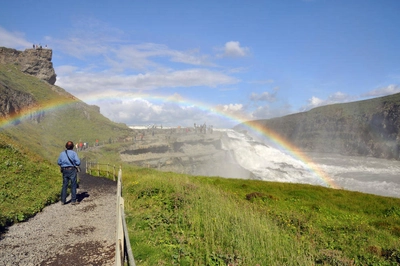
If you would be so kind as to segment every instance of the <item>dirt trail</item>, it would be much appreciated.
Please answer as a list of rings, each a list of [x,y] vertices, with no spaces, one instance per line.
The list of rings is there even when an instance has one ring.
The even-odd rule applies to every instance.
[[[115,265],[116,197],[116,182],[105,178],[94,177],[83,173],[79,173],[80,183],[77,193],[78,205],[71,205],[67,197],[67,205],[62,205],[58,202],[49,206],[32,218],[25,222],[16,224],[8,228],[7,232],[0,238],[0,265],[95,265]]]

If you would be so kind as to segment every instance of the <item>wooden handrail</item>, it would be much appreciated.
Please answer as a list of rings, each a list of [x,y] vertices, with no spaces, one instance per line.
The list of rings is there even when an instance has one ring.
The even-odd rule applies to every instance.
[[[124,200],[122,196],[122,171],[121,166],[118,173],[117,190],[117,227],[116,234],[117,238],[116,243],[116,265],[118,266],[122,265],[126,258],[129,265],[130,266],[136,266],[135,263],[131,247],[130,242],[128,231],[126,224],[124,210]]]
[[[105,177],[109,177],[112,176],[114,181],[116,181],[117,176],[116,173],[116,167],[115,165],[111,166],[109,163],[105,164],[103,164],[96,162],[86,162],[86,172],[92,175],[92,174],[96,174],[97,176],[101,176],[102,171],[103,172]],[[112,167],[112,171],[111,172],[110,167]],[[106,166],[107,167],[102,167],[102,166]]]
[[[116,266],[122,266],[126,260],[129,266],[136,266],[130,243],[129,235],[126,223],[124,209],[124,199],[122,196],[122,170],[121,165],[118,172],[117,181],[117,203],[116,210],[117,214],[116,239],[116,252],[115,254]],[[97,173],[100,177],[100,166],[107,165],[107,170],[101,170],[102,172],[106,172],[108,177],[109,172],[111,174],[109,170],[109,164],[102,164],[91,162],[86,162],[86,172],[92,175],[92,168],[97,170]],[[112,174],[115,182],[115,166],[114,164]]]

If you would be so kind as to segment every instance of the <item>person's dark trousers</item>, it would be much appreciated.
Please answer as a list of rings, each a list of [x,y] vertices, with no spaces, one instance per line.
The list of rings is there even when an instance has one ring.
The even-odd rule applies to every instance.
[[[61,194],[61,202],[64,203],[66,202],[67,192],[67,190],[69,182],[71,182],[71,203],[75,203],[76,202],[76,198],[77,178],[77,174],[76,169],[64,169],[63,172],[63,184]]]

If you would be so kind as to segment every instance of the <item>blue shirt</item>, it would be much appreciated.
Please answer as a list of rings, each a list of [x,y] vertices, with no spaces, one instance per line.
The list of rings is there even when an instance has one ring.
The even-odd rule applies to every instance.
[[[73,166],[67,156],[65,151],[61,152],[59,157],[58,160],[58,165],[61,167],[71,167]],[[80,160],[76,152],[72,150],[67,150],[68,154],[68,155],[71,160],[75,165],[75,166],[79,166],[80,164]]]

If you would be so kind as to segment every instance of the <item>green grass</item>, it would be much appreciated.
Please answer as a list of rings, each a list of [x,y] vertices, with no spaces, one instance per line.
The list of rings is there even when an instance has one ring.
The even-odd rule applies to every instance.
[[[61,180],[59,171],[37,155],[24,149],[11,140],[0,135],[0,232],[7,225],[25,220],[39,212],[47,205],[56,202],[60,193],[61,185]]]
[[[125,208],[133,252],[137,265],[400,265],[400,199],[306,185],[192,176],[136,168],[120,162],[119,153],[129,143],[114,143],[79,153],[79,157],[102,163],[122,165],[123,173],[123,193],[125,200]],[[124,125],[113,123],[96,112],[95,108],[79,102],[72,102],[54,109],[46,109],[41,122],[23,121],[0,128],[0,232],[8,225],[25,220],[39,212],[47,205],[58,201],[61,188],[61,177],[56,161],[67,140],[93,142],[96,138],[103,142],[112,139],[129,136],[133,132]],[[54,101],[65,101],[69,94],[57,92],[44,82],[18,72],[14,66],[0,66],[0,80],[9,87],[32,94],[42,107]],[[363,108],[368,108],[369,102],[362,102]]]
[[[305,185],[204,177],[195,177],[146,169],[132,169],[127,165],[123,172],[125,208],[133,252],[138,265],[310,265],[397,265],[400,260],[400,199],[382,197],[360,193]]]
[[[29,119],[29,115],[23,116],[27,113],[23,111],[15,116],[0,117],[0,233],[6,225],[26,220],[40,211],[47,205],[57,201],[61,190],[62,180],[57,163],[58,156],[65,148],[65,143],[69,140],[76,142],[82,141],[87,142],[92,146],[97,138],[102,144],[110,139],[115,140],[129,136],[133,132],[126,125],[113,122],[103,116],[94,108],[76,99],[62,89],[51,85],[34,77],[21,73],[15,65],[0,65],[0,93],[4,91],[18,91],[32,96],[42,115],[40,121]],[[91,156],[98,160],[114,158],[118,157],[117,151],[118,145],[109,145],[110,151],[104,149],[101,153],[97,151],[82,153],[79,157]]]
[[[129,137],[134,132],[124,124],[115,123],[100,114],[96,108],[78,100],[61,88],[51,85],[34,77],[21,73],[14,65],[0,65],[0,81],[11,89],[32,95],[35,100],[42,117],[39,122],[28,119],[24,115],[20,118],[18,114],[16,119],[10,119],[14,123],[9,123],[9,117],[0,119],[0,133],[9,137],[19,143],[26,145],[48,160],[53,161],[64,148],[65,143],[70,140],[76,143],[80,141],[87,142],[92,146],[97,138],[102,143],[107,142],[110,138],[114,141],[119,138]]]
[[[102,163],[121,164],[123,171],[123,194],[131,244],[137,265],[345,265],[398,265],[400,258],[400,199],[307,185],[184,175],[137,168],[120,162],[117,151],[125,148],[126,143],[114,143],[80,153],[80,156]],[[35,153],[0,135],[0,200],[1,226],[25,220],[41,210],[47,205],[58,200],[61,184],[59,169]]]

